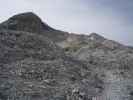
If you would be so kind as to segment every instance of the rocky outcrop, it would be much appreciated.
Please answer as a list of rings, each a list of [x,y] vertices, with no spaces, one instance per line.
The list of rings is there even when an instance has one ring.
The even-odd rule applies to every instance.
[[[1,53],[0,56],[0,63],[8,63],[13,62],[18,60],[22,60],[26,58],[31,58],[43,60],[55,59],[62,56],[60,55],[63,55],[62,50],[59,48],[51,41],[47,38],[43,37],[39,35],[34,34],[26,32],[14,31],[0,31],[0,49]]]
[[[42,22],[40,18],[35,14],[31,12],[26,12],[28,13],[24,13],[17,15],[16,15],[10,18],[6,21],[2,23],[1,27],[5,29],[12,30],[24,31],[28,32],[37,33],[42,33],[44,29],[45,30],[48,31],[53,30],[55,29],[53,29],[46,24]]]
[[[31,12],[26,12],[28,13],[22,13],[14,16],[10,18],[6,21],[0,24],[0,29],[8,30],[21,31],[33,33],[38,34],[40,34],[46,37],[47,37],[53,41],[59,41],[63,40],[67,37],[68,33],[66,32],[60,31],[55,29],[51,27],[45,23],[35,14]]]
[[[0,100],[132,100],[133,98],[133,73],[132,69],[133,63],[133,51],[132,47],[126,46],[114,41],[105,38],[95,33],[89,35],[85,35],[69,34],[65,32],[54,29],[42,22],[40,18],[33,13],[29,12],[27,13],[19,14],[14,16],[10,18],[6,21],[0,24],[0,83]]]
[[[101,94],[100,92],[102,91],[104,87],[103,82],[97,75],[97,74],[89,67],[93,65],[87,65],[81,61],[77,60],[72,57],[65,54],[62,49],[57,46],[50,40],[39,35],[36,35],[28,32],[10,31],[1,31],[0,34],[1,35],[0,40],[1,51],[0,60],[0,99],[3,100],[65,100],[90,99],[95,96]],[[85,88],[88,87],[90,88]]]

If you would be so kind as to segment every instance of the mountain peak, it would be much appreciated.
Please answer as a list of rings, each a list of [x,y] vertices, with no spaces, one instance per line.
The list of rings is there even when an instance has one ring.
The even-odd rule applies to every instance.
[[[105,38],[100,35],[96,33],[92,33],[88,36],[96,38]]]
[[[25,17],[26,18],[31,17],[29,18],[34,17],[35,17],[39,19],[41,19],[33,12],[24,12],[26,13],[22,13],[15,15],[12,17],[10,18],[23,17],[24,18]]]
[[[106,39],[100,35],[96,33],[91,33],[89,36],[90,39],[92,40],[96,40],[100,42],[104,41]]]
[[[52,28],[45,23],[42,22],[42,21],[35,13],[31,12],[26,12],[24,13],[23,13],[15,15],[7,20],[8,21],[3,22],[0,26],[3,28],[5,28],[11,30],[28,31],[26,32],[40,33],[44,31],[53,30],[53,28]]]

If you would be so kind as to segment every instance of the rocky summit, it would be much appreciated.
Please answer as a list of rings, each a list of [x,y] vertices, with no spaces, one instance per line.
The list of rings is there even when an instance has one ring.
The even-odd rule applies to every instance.
[[[89,35],[79,35],[72,33],[65,32],[55,29],[51,27],[47,24],[42,21],[37,15],[31,12],[27,12],[13,16],[6,21],[0,24],[0,100],[133,100],[133,47],[126,46],[115,41],[107,39],[101,36],[96,33],[92,33]]]

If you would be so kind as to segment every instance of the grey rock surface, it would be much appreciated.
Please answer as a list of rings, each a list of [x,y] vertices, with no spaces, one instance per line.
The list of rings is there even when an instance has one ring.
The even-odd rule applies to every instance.
[[[91,35],[80,35],[72,34],[54,29],[42,22],[40,18],[34,13],[29,12],[27,13],[19,14],[14,16],[10,18],[6,21],[0,24],[0,100],[133,100],[133,47],[129,47],[121,44],[115,41],[109,40],[93,32]]]
[[[2,23],[1,22],[0,29],[10,30],[17,31],[21,31],[28,32],[36,34],[40,34],[46,37],[50,37],[48,38],[51,39],[53,41],[59,41],[63,40],[67,37],[68,33],[66,32],[60,31],[55,29],[51,27],[45,23],[35,14],[31,12],[25,12],[27,13],[23,13],[15,15],[12,17],[11,17],[6,21]]]

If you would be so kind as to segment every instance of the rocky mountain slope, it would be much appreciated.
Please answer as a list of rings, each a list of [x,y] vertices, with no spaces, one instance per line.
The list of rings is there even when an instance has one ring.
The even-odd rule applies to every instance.
[[[24,13],[16,15],[10,18],[6,21],[2,23],[1,22],[0,29],[12,30],[21,31],[23,31],[32,33],[44,35],[46,37],[50,37],[48,38],[52,39],[52,41],[57,41],[64,40],[67,35],[67,33],[62,31],[57,30],[52,28],[45,23],[43,22],[42,21],[37,15],[31,12],[26,12],[28,13]],[[56,34],[55,36],[54,34],[55,34]],[[53,34],[54,36],[53,38]]]
[[[133,98],[133,61],[133,51],[132,47],[126,46],[114,41],[105,38],[95,33],[88,35],[84,35],[70,34],[66,32],[60,31],[52,28],[42,21],[38,16],[31,12],[20,14],[14,16],[10,18],[6,21],[0,24],[0,80],[0,100],[132,100]]]

